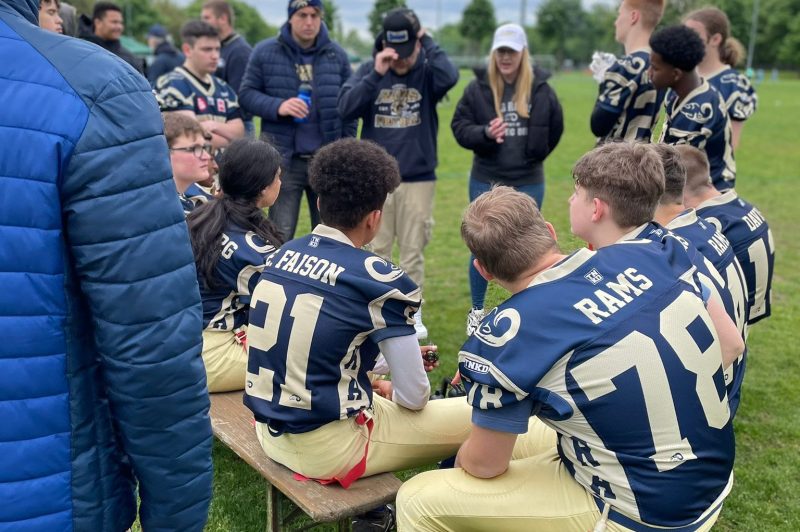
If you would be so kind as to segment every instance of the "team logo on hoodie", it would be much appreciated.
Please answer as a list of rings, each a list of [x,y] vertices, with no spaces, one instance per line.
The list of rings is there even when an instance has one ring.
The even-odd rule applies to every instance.
[[[420,114],[422,96],[419,91],[413,88],[409,88],[402,84],[398,84],[388,89],[382,89],[378,95],[375,103],[377,107],[374,126],[378,128],[403,128],[421,125],[421,112]]]

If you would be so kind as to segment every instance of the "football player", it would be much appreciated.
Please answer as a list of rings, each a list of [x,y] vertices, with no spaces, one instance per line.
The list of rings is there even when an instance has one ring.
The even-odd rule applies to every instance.
[[[226,147],[233,139],[244,137],[244,128],[241,111],[236,94],[232,88],[219,78],[213,75],[217,68],[220,51],[220,40],[216,29],[204,22],[192,19],[181,27],[182,49],[186,59],[183,65],[157,79],[156,89],[163,113],[179,112],[196,118],[207,132],[212,134],[212,144],[215,148]]]
[[[708,262],[705,268],[698,266],[698,270],[706,277],[705,284],[709,286],[723,306],[744,340],[747,336],[748,290],[741,266],[728,239],[712,224],[702,219],[694,209],[686,207],[683,202],[684,187],[686,182],[686,171],[677,148],[699,152],[696,148],[685,145],[677,147],[656,143],[653,147],[663,163],[665,179],[665,190],[660,199],[654,215],[655,223],[649,224],[638,236],[642,238],[661,238],[665,229],[683,239]],[[744,377],[747,349],[725,373],[725,378],[733,418],[739,406],[741,384]]]
[[[727,15],[717,7],[705,7],[691,12],[683,18],[684,25],[695,30],[705,43],[705,56],[697,68],[699,74],[713,87],[719,91],[722,96],[731,121],[732,135],[732,144],[734,151],[738,145],[744,122],[755,113],[757,105],[757,95],[748,77],[733,68],[744,58],[744,49],[741,43],[730,35],[730,25]]]
[[[267,455],[301,475],[326,482],[335,481],[346,487],[361,476],[430,464],[453,455],[469,433],[469,408],[462,398],[449,398],[427,403],[431,391],[422,357],[430,349],[418,346],[413,317],[420,304],[420,290],[404,271],[362,248],[378,234],[385,197],[401,183],[397,161],[376,143],[343,138],[320,149],[309,165],[310,184],[317,195],[322,221],[311,234],[288,242],[268,258],[251,300],[248,333],[249,358],[244,402],[255,414],[257,434]],[[385,359],[393,380],[369,381],[380,352]]]
[[[610,242],[594,252],[584,248],[566,257],[559,251],[552,226],[544,221],[531,198],[506,187],[497,187],[469,205],[462,223],[462,236],[476,258],[478,270],[511,292],[511,297],[490,313],[459,353],[459,367],[473,409],[472,432],[457,454],[457,469],[425,472],[404,483],[398,495],[398,531],[479,530],[527,531],[532,530],[585,531],[611,520],[611,530],[705,530],[712,526],[731,487],[735,444],[722,377],[722,344],[704,304],[701,287],[690,259],[677,239]],[[572,200],[571,217],[577,226],[608,230],[613,208],[580,185],[583,175],[578,172],[578,186]],[[557,431],[559,445],[516,460],[512,453],[518,439],[525,439],[532,414]],[[650,169],[660,167],[654,152],[638,146],[647,155]]]
[[[200,203],[196,196],[189,197],[185,194],[193,184],[201,182],[208,178],[208,166],[212,158],[213,149],[211,144],[206,141],[203,128],[193,117],[178,113],[161,113],[164,121],[164,133],[166,137],[169,149],[171,166],[179,200],[186,216]]]
[[[187,218],[197,270],[203,309],[203,358],[210,393],[244,389],[247,359],[246,338],[250,298],[266,259],[283,241],[276,226],[265,217],[263,209],[272,205],[278,196],[281,186],[280,171],[281,157],[277,150],[263,141],[248,138],[234,140],[222,156],[219,178],[222,192],[220,197],[197,207]]]
[[[751,325],[771,315],[771,289],[774,270],[775,248],[773,236],[768,224],[762,213],[751,204],[739,197],[733,188],[721,193],[711,183],[708,160],[703,152],[689,147],[679,146],[678,150],[687,172],[684,200],[685,205],[696,209],[698,215],[711,223],[726,236],[731,243],[743,271],[748,291],[748,324]]]
[[[673,145],[688,144],[704,150],[709,158],[713,183],[719,191],[734,187],[736,171],[732,145],[730,120],[721,95],[702,78],[695,69],[705,55],[705,46],[695,31],[685,26],[671,26],[658,31],[650,37],[651,54],[650,77],[657,89],[671,88],[665,103],[666,116],[659,142]]]
[[[650,62],[649,38],[663,15],[664,0],[622,0],[615,24],[615,39],[625,47],[625,55],[618,59],[606,70],[599,87],[599,92],[591,118],[591,130],[601,141],[617,139],[650,141],[652,133],[665,93],[664,89],[655,88],[647,75]]]

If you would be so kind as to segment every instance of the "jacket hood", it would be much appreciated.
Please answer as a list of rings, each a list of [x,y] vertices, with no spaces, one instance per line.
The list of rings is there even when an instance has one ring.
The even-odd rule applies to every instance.
[[[546,82],[551,76],[550,72],[535,65],[533,67],[534,78],[533,85],[533,89]],[[488,68],[484,65],[473,67],[473,71],[479,83],[482,84],[488,85]]]
[[[0,3],[8,5],[12,9],[17,12],[33,24],[38,26],[39,1],[35,0],[0,0]]]
[[[280,31],[279,40],[286,44],[298,53],[305,54],[312,54],[321,49],[331,42],[326,25],[322,22],[320,26],[320,31],[316,39],[316,42],[310,48],[306,49],[301,48],[296,42],[292,36],[291,31],[291,27],[288,21],[281,27]]]

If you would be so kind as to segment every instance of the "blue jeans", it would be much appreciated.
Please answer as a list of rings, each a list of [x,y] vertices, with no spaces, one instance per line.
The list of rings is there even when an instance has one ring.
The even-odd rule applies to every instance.
[[[483,308],[487,289],[488,283],[475,268],[473,264],[474,256],[470,254],[469,269],[469,278],[472,304],[473,308]],[[545,189],[545,184],[544,183],[516,186],[512,187],[518,191],[524,193],[535,199],[540,209],[542,208]],[[470,176],[469,183],[469,195],[470,203],[482,194],[491,190],[492,184],[479,181]]]
[[[269,208],[269,219],[274,222],[287,241],[294,238],[301,202],[304,192],[307,197],[312,229],[321,222],[317,204],[317,196],[310,187],[308,181],[308,160],[297,157],[293,157],[288,168],[281,177],[282,183],[279,195],[274,205]]]

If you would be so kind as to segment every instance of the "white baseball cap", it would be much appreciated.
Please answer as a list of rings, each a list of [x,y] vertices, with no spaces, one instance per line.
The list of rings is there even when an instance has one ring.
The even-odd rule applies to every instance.
[[[499,48],[510,48],[517,52],[521,51],[528,46],[526,34],[522,27],[516,24],[506,24],[497,28],[494,35],[491,51],[495,51]]]

